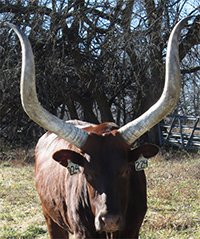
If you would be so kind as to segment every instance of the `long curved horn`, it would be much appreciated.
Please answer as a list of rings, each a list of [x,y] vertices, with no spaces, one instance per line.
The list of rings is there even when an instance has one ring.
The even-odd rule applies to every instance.
[[[167,114],[169,114],[176,104],[179,98],[181,82],[179,64],[178,38],[180,34],[181,30],[185,24],[192,16],[183,19],[176,24],[170,35],[168,42],[166,60],[165,80],[165,84],[163,92],[159,100],[147,111],[139,117],[131,122],[120,128],[118,131],[122,136],[126,142],[126,143],[130,145],[137,139],[152,127],[162,120]]]
[[[22,66],[21,75],[20,90],[22,106],[29,117],[39,125],[51,132],[55,133],[55,134],[76,146],[76,147],[81,148],[83,147],[88,137],[88,133],[82,129],[77,128],[73,125],[69,124],[53,115],[43,108],[40,104],[38,100],[36,92],[35,79],[35,69],[34,58],[31,45],[26,35],[16,26],[10,23],[5,23],[14,30],[17,35],[20,41],[22,49]]]

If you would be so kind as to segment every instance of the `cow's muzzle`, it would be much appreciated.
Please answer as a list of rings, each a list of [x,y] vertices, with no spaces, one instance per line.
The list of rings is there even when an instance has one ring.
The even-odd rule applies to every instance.
[[[95,219],[95,226],[97,231],[112,232],[119,231],[123,229],[125,225],[124,218],[122,215],[118,214],[99,214]]]

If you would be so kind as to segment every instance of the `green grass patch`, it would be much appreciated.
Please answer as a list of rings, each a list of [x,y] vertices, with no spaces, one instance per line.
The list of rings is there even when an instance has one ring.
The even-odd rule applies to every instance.
[[[42,213],[40,201],[35,188],[34,175],[34,165],[16,164],[16,162],[9,161],[10,167],[5,166],[5,162],[1,164],[0,171],[0,238],[13,238],[18,239],[31,238],[48,238],[47,228]]]

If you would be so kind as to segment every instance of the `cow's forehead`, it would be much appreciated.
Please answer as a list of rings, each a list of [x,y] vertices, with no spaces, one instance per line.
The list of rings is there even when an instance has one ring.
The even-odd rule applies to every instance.
[[[91,145],[90,144],[87,150],[87,155],[88,161],[94,168],[105,167],[118,167],[122,166],[127,163],[127,161],[128,153],[130,149],[128,145],[126,145],[122,139],[116,135],[110,134],[111,133],[107,133],[103,135],[96,135],[92,136]]]
[[[88,143],[85,148],[85,150],[88,154],[92,156],[96,155],[100,155],[113,153],[120,152],[122,153],[127,152],[130,150],[130,147],[126,144],[124,140],[119,133],[115,132],[111,132],[99,135],[97,134],[90,134],[88,138]]]

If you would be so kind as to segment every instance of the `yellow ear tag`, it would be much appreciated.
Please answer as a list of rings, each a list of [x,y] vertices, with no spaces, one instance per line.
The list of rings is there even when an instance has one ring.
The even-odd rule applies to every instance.
[[[68,163],[67,168],[71,176],[74,175],[81,173],[81,171],[78,164],[73,164],[75,163],[71,162],[72,161],[68,159]]]
[[[135,169],[136,171],[140,171],[146,169],[148,166],[148,159],[146,158],[142,155],[140,155],[140,156],[136,162],[135,163]]]

